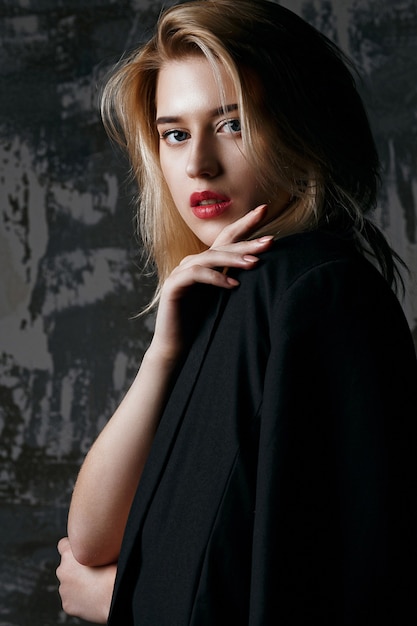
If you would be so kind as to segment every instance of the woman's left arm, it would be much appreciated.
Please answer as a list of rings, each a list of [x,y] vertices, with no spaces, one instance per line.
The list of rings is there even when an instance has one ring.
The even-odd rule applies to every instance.
[[[106,624],[109,612],[116,573],[116,564],[98,567],[90,567],[82,565],[75,559],[70,546],[68,538],[62,538],[58,544],[58,551],[61,556],[61,563],[55,572],[60,582],[59,591],[61,598],[63,610],[68,614],[98,624]]]

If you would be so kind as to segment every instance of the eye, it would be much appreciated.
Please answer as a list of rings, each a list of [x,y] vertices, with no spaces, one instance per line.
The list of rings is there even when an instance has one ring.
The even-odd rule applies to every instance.
[[[163,132],[160,138],[170,145],[177,145],[189,139],[190,135],[186,131],[176,130],[169,130],[164,132]]]
[[[227,120],[221,123],[219,127],[220,131],[232,134],[237,134],[241,133],[241,123],[240,119],[236,118],[236,119]]]

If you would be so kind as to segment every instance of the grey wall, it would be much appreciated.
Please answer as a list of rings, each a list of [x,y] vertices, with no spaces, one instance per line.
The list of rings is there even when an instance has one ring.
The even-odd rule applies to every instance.
[[[152,320],[131,318],[151,296],[152,279],[140,276],[140,250],[135,238],[126,163],[108,144],[97,113],[97,86],[110,65],[145,35],[159,10],[159,3],[142,0],[1,0],[0,5],[0,547],[0,626],[43,626],[79,623],[61,614],[54,573],[57,562],[55,543],[65,532],[65,517],[73,482],[83,456],[126,390],[150,337]],[[384,165],[384,184],[377,218],[397,250],[415,272],[417,268],[416,219],[417,174],[417,1],[392,2],[388,0],[296,0],[282,3],[303,15],[337,42],[356,59],[364,79],[362,86]],[[412,330],[417,325],[417,290],[414,277],[406,278],[408,293],[404,308]]]

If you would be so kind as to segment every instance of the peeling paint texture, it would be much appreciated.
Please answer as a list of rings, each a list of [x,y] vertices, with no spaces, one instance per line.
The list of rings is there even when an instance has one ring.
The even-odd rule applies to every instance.
[[[141,249],[135,235],[131,198],[134,192],[127,182],[127,162],[108,143],[99,117],[97,103],[100,81],[123,52],[145,39],[162,5],[150,0],[3,0],[0,9],[0,545],[0,626],[51,626],[82,623],[62,613],[54,573],[57,564],[56,541],[65,533],[66,513],[74,480],[85,453],[121,399],[135,373],[152,332],[152,319],[133,317],[149,299],[153,288],[152,278],[141,276]],[[417,337],[417,224],[417,0],[290,0],[283,2],[341,45],[358,65],[362,79],[361,85],[383,164],[383,178],[377,218],[393,246],[410,267],[411,275],[405,277],[407,296],[403,304],[410,326]]]

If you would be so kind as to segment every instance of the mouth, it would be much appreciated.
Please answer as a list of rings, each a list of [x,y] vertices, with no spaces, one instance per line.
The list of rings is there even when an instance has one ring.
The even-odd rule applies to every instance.
[[[227,196],[210,191],[205,191],[201,192],[196,192],[191,195],[190,200],[190,204],[193,214],[200,219],[208,219],[217,217],[226,211],[230,207],[232,200]]]

